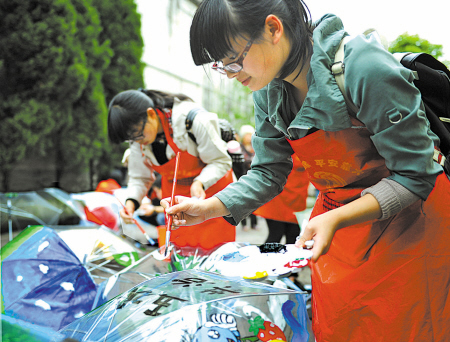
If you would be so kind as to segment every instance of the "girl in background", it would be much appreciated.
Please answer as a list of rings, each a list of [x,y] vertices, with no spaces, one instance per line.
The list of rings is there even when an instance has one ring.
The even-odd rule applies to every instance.
[[[196,141],[189,137],[185,126],[186,116],[191,110],[195,110],[200,107],[184,94],[172,94],[160,91],[159,90],[127,90],[116,95],[109,104],[108,123],[108,136],[113,143],[130,142],[130,154],[128,158],[128,198],[125,203],[127,209],[120,212],[122,219],[127,223],[131,223],[134,211],[138,209],[142,200],[155,180],[153,170],[162,175],[161,188],[163,197],[170,197],[174,175],[176,153],[180,151],[180,158],[177,179],[177,194],[202,199],[210,197],[233,181],[233,173],[231,169],[231,158],[228,153],[226,144],[221,138],[217,115],[203,110],[198,112],[191,129]],[[174,231],[171,236],[171,242],[180,247],[189,246],[210,249],[218,246],[226,242],[235,241],[235,227],[220,218],[182,230]],[[216,233],[213,229],[219,229],[220,233]]]

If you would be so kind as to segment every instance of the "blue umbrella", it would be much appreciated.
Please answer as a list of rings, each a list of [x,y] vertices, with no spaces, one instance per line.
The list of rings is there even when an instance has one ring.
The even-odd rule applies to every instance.
[[[9,316],[32,323],[58,330],[91,310],[97,293],[97,287],[87,270],[72,251],[53,229],[42,226],[31,226],[25,230],[1,249],[2,269],[2,293],[1,312]]]

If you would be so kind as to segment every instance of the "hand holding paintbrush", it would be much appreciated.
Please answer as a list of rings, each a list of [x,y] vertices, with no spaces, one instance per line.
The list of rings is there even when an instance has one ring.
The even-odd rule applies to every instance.
[[[132,218],[132,222],[136,225],[145,237],[150,244],[150,245],[154,245],[155,243],[155,241],[149,237],[145,230],[142,227],[137,221],[136,219]],[[124,204],[116,197],[116,198],[121,205],[122,205],[123,209],[127,215],[132,216],[128,211]]]

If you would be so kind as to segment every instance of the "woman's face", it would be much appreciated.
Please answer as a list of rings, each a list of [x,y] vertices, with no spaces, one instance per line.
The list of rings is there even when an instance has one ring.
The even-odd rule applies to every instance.
[[[272,81],[279,73],[285,61],[279,50],[278,46],[272,44],[270,40],[264,39],[263,41],[254,42],[248,52],[242,63],[243,69],[236,73],[227,72],[227,77],[231,79],[234,78],[253,91],[256,91],[264,87]],[[241,54],[248,42],[249,41],[243,38],[237,38],[233,46],[233,51],[227,56],[222,61],[224,65],[234,62]]]
[[[151,144],[155,141],[157,134],[161,127],[159,119],[157,114],[154,109],[150,108],[147,111],[147,119],[141,134],[138,132],[138,137],[133,140],[142,145],[146,145]]]

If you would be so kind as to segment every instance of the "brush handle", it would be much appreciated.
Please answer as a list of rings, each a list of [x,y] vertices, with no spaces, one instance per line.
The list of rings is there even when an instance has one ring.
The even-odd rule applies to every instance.
[[[177,152],[176,156],[175,167],[173,182],[171,198],[171,202],[170,205],[173,206],[174,204],[174,200],[176,187],[177,181],[177,176],[179,161],[180,152]],[[173,216],[171,215],[168,216],[168,221],[166,226],[166,230],[168,231],[172,229],[171,228],[173,220]]]

